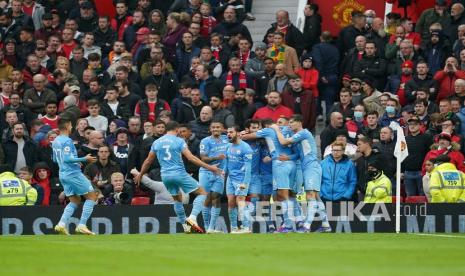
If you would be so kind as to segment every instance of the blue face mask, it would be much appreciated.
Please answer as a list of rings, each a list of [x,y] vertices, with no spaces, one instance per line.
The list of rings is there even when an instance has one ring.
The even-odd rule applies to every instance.
[[[395,107],[390,106],[386,106],[386,107],[385,111],[390,114],[394,114],[395,112]]]
[[[354,117],[357,121],[361,121],[363,118],[363,112],[357,111],[354,112]]]

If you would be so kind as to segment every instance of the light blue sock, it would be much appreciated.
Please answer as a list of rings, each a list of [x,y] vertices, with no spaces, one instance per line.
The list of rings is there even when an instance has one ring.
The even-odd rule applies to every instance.
[[[312,223],[313,221],[318,208],[318,204],[316,200],[314,199],[310,199],[307,203],[307,217],[305,223],[308,228]]]
[[[204,227],[206,230],[209,226],[211,220],[211,216],[212,208],[210,207],[203,206],[202,213],[202,215],[204,223]]]
[[[72,202],[71,202],[67,204],[64,210],[61,218],[59,224],[66,226],[67,223],[70,218],[78,207],[78,205]]]
[[[228,212],[230,223],[231,230],[233,228],[235,228],[237,229],[237,206],[236,208],[230,209],[228,209]]]
[[[283,222],[285,227],[288,228],[292,228],[292,221],[289,215],[289,205],[293,205],[291,204],[293,203],[288,200],[284,200],[281,202],[281,206],[283,215]]]
[[[327,213],[325,208],[325,204],[320,200],[317,201],[317,203],[318,213],[320,217],[322,222],[322,226],[324,227],[328,227],[330,226],[329,223],[327,216]]]
[[[191,212],[190,216],[195,217],[197,217],[200,212],[202,211],[202,207],[204,206],[204,202],[205,202],[207,196],[205,195],[198,195],[195,199],[193,203],[193,208]]]
[[[243,206],[238,208],[239,214],[239,218],[242,223],[242,226],[245,227],[249,228],[250,226],[250,211],[247,205]]]
[[[182,202],[175,201],[173,205],[175,213],[176,213],[178,220],[179,223],[184,224],[186,219],[185,210],[183,205]]]
[[[79,224],[84,225],[86,225],[87,221],[91,215],[93,211],[93,209],[96,204],[96,202],[92,200],[87,199],[84,203],[82,212]]]
[[[252,197],[251,199],[250,197],[250,202],[253,209],[249,209],[251,215],[255,216],[257,211],[257,204],[259,201],[260,200],[256,197]]]
[[[221,208],[219,207],[212,207],[211,209],[210,222],[208,228],[210,230],[214,230],[216,227],[217,218],[219,217],[221,210]]]
[[[302,218],[302,211],[301,206],[297,199],[298,198],[293,197],[289,199],[291,200],[293,204],[293,213],[296,223],[301,222]]]

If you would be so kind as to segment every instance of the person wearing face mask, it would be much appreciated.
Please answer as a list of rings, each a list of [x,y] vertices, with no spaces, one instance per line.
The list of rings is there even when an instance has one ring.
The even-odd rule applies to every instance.
[[[441,155],[446,155],[450,157],[451,161],[460,171],[465,172],[465,167],[464,163],[465,159],[463,155],[460,151],[460,144],[453,142],[450,134],[446,132],[442,132],[438,138],[438,143],[436,143],[431,146],[432,149],[427,153],[423,162],[422,169],[422,175],[426,174],[425,161],[431,159],[436,158]]]
[[[364,201],[366,203],[392,203],[391,182],[387,176],[385,176],[382,170],[382,164],[377,160],[373,162],[368,164],[368,171],[366,172],[368,181],[365,194]]]
[[[359,105],[356,105],[353,111],[353,117],[349,118],[349,119],[345,124],[348,131],[349,137],[354,141],[356,141],[357,136],[356,138],[358,132],[368,124],[366,119],[365,118],[365,107],[361,104],[357,104]]]
[[[395,124],[399,124],[400,116],[399,112],[397,110],[399,105],[396,99],[392,98],[389,98],[386,104],[385,111],[385,112],[381,118],[380,119],[380,125],[383,127],[390,126],[394,129]]]

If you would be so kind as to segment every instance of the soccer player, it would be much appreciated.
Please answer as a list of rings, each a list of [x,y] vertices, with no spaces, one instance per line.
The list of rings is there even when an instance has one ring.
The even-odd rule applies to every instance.
[[[224,190],[224,179],[222,176],[213,174],[212,172],[204,168],[200,168],[199,173],[199,182],[201,187],[204,188],[207,193],[209,193],[203,209],[202,214],[204,221],[204,226],[208,234],[209,233],[218,233],[222,231],[215,231],[216,222],[221,210],[221,196]],[[226,154],[225,153],[229,143],[226,135],[222,135],[224,127],[222,122],[213,121],[210,125],[210,132],[212,135],[201,140],[200,145],[200,156],[201,160],[208,164],[217,166],[219,168],[224,170]]]
[[[275,130],[264,124],[264,128],[254,133],[244,134],[241,139],[248,140],[260,138],[264,138],[270,151],[272,160],[273,189],[277,191],[277,201],[281,202],[281,206],[284,222],[282,226],[277,231],[281,233],[293,232],[292,222],[288,212],[290,204],[289,199],[289,191],[291,187],[291,182],[294,183],[295,171],[295,163],[293,160],[295,157],[291,147],[281,145]]]
[[[166,124],[166,134],[153,143],[148,156],[143,164],[139,175],[134,178],[134,181],[138,186],[142,177],[148,170],[156,157],[160,164],[162,181],[172,196],[175,201],[174,205],[174,209],[179,221],[182,225],[185,232],[192,230],[199,233],[204,233],[204,231],[197,223],[197,215],[201,212],[207,193],[203,188],[199,186],[198,182],[187,173],[183,164],[182,155],[196,165],[211,171],[216,174],[223,174],[220,168],[205,163],[191,153],[184,139],[178,137],[179,124],[175,121],[171,121]],[[186,218],[184,207],[182,203],[182,197],[179,193],[180,188],[186,193],[193,193],[197,195],[193,203],[193,208],[189,217]]]
[[[252,156],[253,152],[250,146],[239,138],[239,126],[227,128],[227,134],[230,144],[226,152],[227,162],[226,170],[228,174],[226,187],[226,191],[228,202],[228,208],[230,221],[231,233],[234,234],[251,233],[250,224],[250,213],[245,201],[248,191],[251,179]],[[239,214],[239,219],[242,223],[240,230],[237,224],[238,212]]]
[[[280,143],[285,146],[292,144],[297,144],[303,173],[304,187],[306,192],[307,206],[307,215],[304,226],[306,232],[310,232],[311,223],[313,222],[315,215],[318,212],[322,221],[322,226],[316,231],[321,232],[331,232],[331,228],[328,221],[324,203],[321,200],[319,193],[321,185],[322,170],[317,157],[317,150],[314,138],[310,131],[302,127],[302,115],[292,115],[289,126],[295,134],[289,138],[285,138],[281,132],[278,126],[272,126],[275,130]]]
[[[77,158],[77,152],[72,139],[68,137],[72,131],[72,125],[71,121],[62,118],[58,125],[61,134],[52,142],[53,156],[53,161],[59,165],[59,178],[64,190],[64,194],[69,198],[70,202],[66,206],[59,222],[54,229],[59,234],[69,235],[65,225],[78,207],[81,201],[81,196],[85,196],[85,200],[79,224],[74,232],[89,235],[96,235],[88,229],[86,225],[87,221],[91,215],[97,200],[97,196],[90,181],[82,174],[80,162],[96,162],[97,158],[89,154],[81,158]]]
[[[250,198],[251,206],[250,214],[253,214],[257,209],[257,202],[259,201],[259,197],[261,193],[262,187],[260,176],[260,154],[264,143],[260,140],[250,140],[246,142],[251,148],[253,152],[252,159],[252,173],[251,182],[248,190],[248,194]],[[257,132],[260,128],[261,124],[258,120],[251,119],[246,121],[244,125],[246,133],[253,133]]]

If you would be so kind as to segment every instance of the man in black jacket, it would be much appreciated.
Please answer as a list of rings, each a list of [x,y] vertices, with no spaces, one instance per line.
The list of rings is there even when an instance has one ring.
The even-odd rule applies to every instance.
[[[235,124],[239,126],[241,128],[239,129],[244,129],[244,124],[247,120],[252,118],[256,110],[256,108],[254,104],[249,104],[247,100],[245,98],[245,93],[246,93],[244,89],[238,89],[235,93],[233,102],[232,103],[229,107],[229,109],[233,115],[235,122]]]
[[[192,131],[196,136],[200,140],[210,135],[209,129],[212,119],[213,115],[213,111],[211,107],[209,106],[204,106],[201,110],[199,118],[195,120],[190,122],[189,125],[191,127]]]
[[[376,45],[373,41],[368,41],[365,46],[365,53],[361,60],[358,60],[354,65],[354,76],[363,79],[372,78],[374,81],[373,85],[375,86],[378,91],[383,91],[385,82],[386,65],[386,61],[377,55],[377,50]]]
[[[325,148],[329,145],[336,140],[336,136],[337,130],[344,129],[345,129],[343,118],[342,114],[338,112],[333,112],[330,116],[330,122],[328,126],[323,130],[320,136],[321,146],[321,153],[323,156]]]
[[[408,125],[409,135],[406,136],[406,141],[409,152],[409,154],[406,159],[402,163],[402,172],[403,172],[405,188],[408,195],[417,195],[416,191],[422,191],[422,165],[426,155],[428,152],[433,141],[432,136],[420,132],[421,122],[420,118],[416,116],[412,116],[408,121]]]
[[[341,65],[340,70],[342,74],[349,74],[352,78],[355,63],[362,58],[365,50],[365,46],[367,41],[366,37],[362,35],[360,35],[355,38],[355,47],[349,49],[345,56],[343,56],[343,59]]]
[[[429,72],[428,64],[424,61],[419,61],[416,66],[416,73],[411,80],[408,81],[405,85],[405,95],[409,104],[413,103],[416,99],[416,93],[419,88],[424,88],[428,89],[428,93],[431,99],[435,101],[438,91],[438,85],[437,81],[433,79],[433,76]]]
[[[201,94],[201,99],[204,101],[208,101],[209,98],[214,95],[218,95],[222,94],[223,86],[223,82],[210,75],[208,68],[206,65],[201,64],[196,67],[195,71],[195,75],[198,80],[198,83]]]
[[[33,167],[36,162],[41,161],[39,158],[40,154],[37,145],[28,137],[24,135],[24,126],[22,122],[18,122],[13,125],[13,137],[9,139],[2,144],[5,157],[6,164],[13,168],[16,173],[18,173],[20,169],[26,166]]]
[[[360,35],[365,35],[366,31],[365,27],[366,25],[366,18],[364,14],[358,11],[352,11],[352,24],[342,29],[339,34],[337,44],[342,57],[347,53],[347,51],[355,46],[355,38]]]
[[[191,89],[191,93],[189,98],[186,98],[186,100],[181,102],[181,104],[177,112],[176,121],[182,124],[185,124],[195,120],[199,117],[201,110],[206,104],[201,99],[201,94],[199,89],[196,87]]]
[[[111,28],[110,23],[110,19],[107,15],[103,15],[98,17],[98,27],[93,31],[95,40],[94,43],[95,45],[100,47],[102,52],[102,59],[106,58],[112,50],[112,44],[116,41],[117,37],[117,32]]]
[[[210,98],[209,104],[213,111],[213,121],[217,121],[223,123],[224,127],[226,128],[233,127],[235,124],[234,116],[231,112],[231,111],[223,107],[221,95],[215,95],[211,97]]]
[[[253,41],[250,33],[247,27],[238,21],[236,17],[236,10],[228,5],[223,14],[224,20],[218,24],[213,28],[212,33],[218,33],[223,35],[223,38],[226,43],[230,43],[230,39],[234,39],[234,36],[241,34],[243,38],[245,38],[251,42]]]

